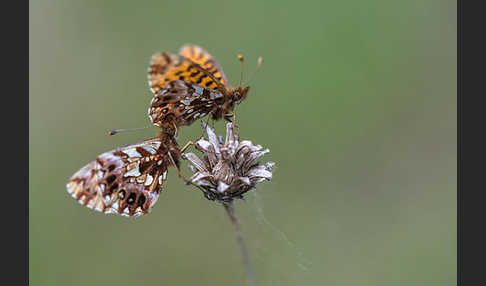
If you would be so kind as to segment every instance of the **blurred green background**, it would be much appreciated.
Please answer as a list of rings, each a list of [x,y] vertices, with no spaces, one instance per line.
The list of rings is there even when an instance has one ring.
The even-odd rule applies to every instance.
[[[247,285],[233,230],[221,206],[205,199],[199,191],[183,185],[172,168],[164,192],[150,215],[134,219],[102,214],[81,206],[67,194],[65,185],[70,176],[100,153],[154,136],[156,128],[111,137],[106,134],[109,129],[140,127],[150,125],[146,112],[152,96],[146,84],[146,70],[152,53],[159,51],[175,52],[185,43],[197,44],[208,50],[223,67],[232,84],[239,80],[239,64],[235,55],[242,52],[247,60],[246,76],[253,71],[258,56],[264,56],[265,63],[252,82],[249,98],[237,108],[242,137],[269,148],[272,152],[263,159],[277,162],[273,181],[260,184],[257,190],[236,204],[258,285],[456,285],[456,1],[422,0],[402,1],[107,1],[42,0],[30,2],[30,283],[37,285]],[[179,137],[181,144],[200,135],[199,123],[181,130]],[[218,130],[222,132],[224,123],[218,122]],[[181,169],[189,175],[186,163]]]

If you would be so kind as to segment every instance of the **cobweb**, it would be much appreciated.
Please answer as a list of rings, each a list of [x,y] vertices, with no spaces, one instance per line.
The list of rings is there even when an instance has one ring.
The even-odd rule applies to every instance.
[[[303,250],[295,243],[281,230],[270,222],[267,219],[264,214],[264,203],[259,193],[255,191],[251,193],[255,202],[254,205],[256,209],[257,213],[256,219],[258,223],[271,231],[276,236],[278,240],[282,242],[291,250],[292,254],[295,258],[296,265],[300,270],[305,272],[309,271],[312,266],[312,262],[306,257]],[[268,253],[268,249],[264,247],[259,247],[262,252]],[[261,255],[257,254],[257,258],[262,259]]]

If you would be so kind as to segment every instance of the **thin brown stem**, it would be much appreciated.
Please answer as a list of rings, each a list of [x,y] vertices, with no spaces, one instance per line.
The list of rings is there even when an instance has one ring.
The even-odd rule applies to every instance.
[[[253,274],[252,267],[250,262],[249,257],[244,241],[241,231],[239,223],[234,211],[234,207],[232,202],[224,202],[223,205],[229,217],[232,224],[233,224],[236,235],[237,242],[240,248],[242,256],[248,282],[248,286],[255,286],[254,276]]]

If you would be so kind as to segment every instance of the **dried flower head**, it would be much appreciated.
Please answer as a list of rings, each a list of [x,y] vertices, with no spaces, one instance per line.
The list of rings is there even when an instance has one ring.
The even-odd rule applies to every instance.
[[[240,142],[237,134],[234,133],[233,123],[226,124],[226,137],[224,143],[222,137],[217,137],[213,129],[203,122],[203,127],[206,131],[208,139],[200,138],[195,144],[196,149],[203,153],[201,159],[193,153],[185,153],[182,157],[190,161],[189,167],[194,173],[188,182],[198,186],[204,193],[207,199],[212,200],[217,200],[223,202],[230,202],[234,199],[239,198],[243,198],[243,194],[252,189],[255,188],[256,184],[265,180],[271,180],[272,176],[271,170],[276,163],[268,162],[262,165],[256,161],[269,152],[269,149],[262,150],[262,146],[253,144],[252,142],[247,140]]]

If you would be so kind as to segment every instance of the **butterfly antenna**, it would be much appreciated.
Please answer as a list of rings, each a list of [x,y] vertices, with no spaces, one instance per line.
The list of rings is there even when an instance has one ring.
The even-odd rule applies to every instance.
[[[245,83],[246,86],[253,78],[262,65],[263,63],[263,58],[260,56],[257,61],[257,66],[253,73],[250,77]]]
[[[107,133],[110,135],[115,135],[119,133],[135,131],[145,129],[152,127],[153,126],[147,126],[145,127],[138,128],[126,129],[122,129],[112,130]]]
[[[237,56],[238,60],[239,58],[240,64],[240,77],[239,86],[241,86],[242,85],[243,77],[244,59],[243,55],[239,54]]]

